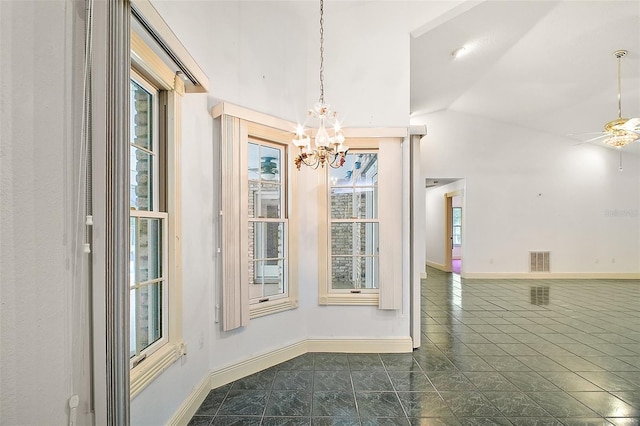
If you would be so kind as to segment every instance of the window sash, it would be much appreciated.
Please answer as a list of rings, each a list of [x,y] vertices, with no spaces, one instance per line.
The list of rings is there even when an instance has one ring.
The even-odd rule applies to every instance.
[[[149,143],[150,146],[146,146],[136,143],[136,126],[134,112],[136,111],[135,106],[135,102],[131,99],[130,124],[130,157],[134,160],[132,150],[137,150],[141,153],[149,155],[150,161],[147,179],[151,181],[150,189],[148,197],[151,201],[145,208],[141,208],[137,205],[130,205],[138,210],[152,211],[156,211],[160,210],[160,192],[165,185],[161,182],[160,169],[160,162],[162,161],[159,157],[160,148],[159,127],[159,103],[160,91],[136,72],[131,69],[130,76],[130,80],[135,83],[148,93],[151,97],[151,113],[149,114],[151,121],[150,126],[151,137]],[[133,169],[130,172],[133,179]],[[130,168],[134,165],[132,160]]]
[[[160,259],[162,273],[157,277],[147,280],[130,282],[130,292],[136,292],[140,289],[147,288],[153,285],[159,284],[161,293],[160,306],[156,309],[160,318],[160,337],[144,348],[137,348],[137,342],[130,341],[130,354],[131,352],[131,345],[133,342],[135,350],[130,358],[130,365],[132,369],[140,362],[164,345],[169,341],[168,313],[169,293],[169,285],[167,277],[168,273],[168,214],[163,212],[157,212],[139,211],[131,210],[129,216],[139,222],[139,219],[152,219],[160,221],[161,237],[159,244],[158,250],[161,254]],[[138,300],[133,296],[130,301],[131,331],[131,335],[132,339],[140,333],[132,327],[137,326],[137,319],[132,316],[138,313],[136,306]],[[132,264],[131,269],[134,271],[138,269]],[[134,229],[139,230],[138,225]],[[140,241],[137,237],[135,241]]]

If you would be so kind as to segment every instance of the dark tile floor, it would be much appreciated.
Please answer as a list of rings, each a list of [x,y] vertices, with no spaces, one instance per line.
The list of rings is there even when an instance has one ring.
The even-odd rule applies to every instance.
[[[189,425],[568,425],[640,425],[640,280],[461,280],[459,276],[428,269],[428,279],[422,281],[422,346],[411,354],[368,354],[310,353],[211,391]]]

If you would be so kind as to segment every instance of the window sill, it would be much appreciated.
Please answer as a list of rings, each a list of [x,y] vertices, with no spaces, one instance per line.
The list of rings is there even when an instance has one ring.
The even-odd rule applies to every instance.
[[[288,310],[296,309],[298,306],[298,301],[288,298],[261,303],[250,305],[250,319],[252,319]]]
[[[138,394],[174,362],[180,358],[185,353],[183,343],[168,343],[150,355],[142,362],[135,367],[130,372],[130,399],[134,399]]]
[[[319,305],[368,305],[379,306],[379,293],[340,294],[335,294],[328,294],[322,295],[319,299]]]

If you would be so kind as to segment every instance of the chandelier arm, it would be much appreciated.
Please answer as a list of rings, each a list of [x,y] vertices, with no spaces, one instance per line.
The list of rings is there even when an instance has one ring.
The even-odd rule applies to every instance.
[[[319,163],[319,161],[316,155],[310,155],[312,156],[307,156],[302,158],[302,162],[306,165],[315,169],[318,167]],[[312,161],[310,162],[306,159],[310,159],[308,158],[312,158]]]

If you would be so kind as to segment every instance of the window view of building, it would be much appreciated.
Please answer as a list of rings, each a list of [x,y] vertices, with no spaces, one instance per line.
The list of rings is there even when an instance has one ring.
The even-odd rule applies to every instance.
[[[347,154],[344,167],[331,170],[329,181],[331,221],[330,225],[331,275],[331,289],[338,290],[378,289],[379,285],[378,276],[378,240],[379,234],[378,211],[378,171],[377,152],[355,152]]]

